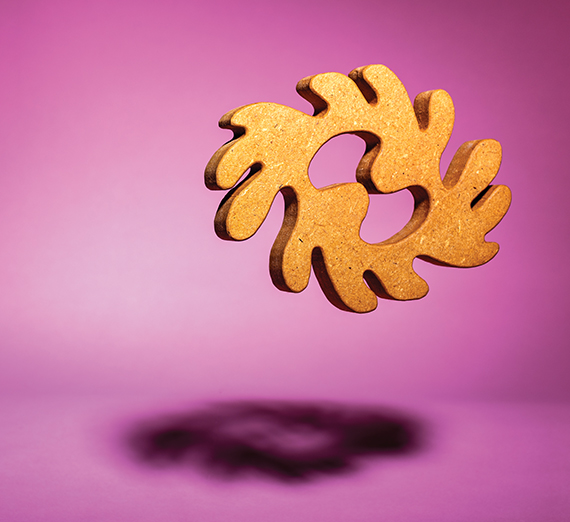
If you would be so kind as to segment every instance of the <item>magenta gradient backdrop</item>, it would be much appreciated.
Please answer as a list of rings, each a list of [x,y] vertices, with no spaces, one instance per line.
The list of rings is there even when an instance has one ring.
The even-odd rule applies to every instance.
[[[0,521],[100,521],[368,522],[378,520],[401,522],[567,522],[569,510],[570,361],[568,313],[568,193],[570,3],[559,1],[294,0],[289,2],[160,0],[1,0],[0,15]],[[496,258],[483,267],[465,270],[414,264],[432,287],[427,297],[415,302],[380,301],[376,311],[362,316],[339,311],[327,302],[314,278],[303,294],[285,294],[272,287],[268,271],[268,254],[281,223],[283,204],[280,199],[257,235],[244,243],[223,242],[214,235],[213,218],[223,193],[206,190],[202,172],[212,153],[231,136],[216,126],[221,114],[244,104],[267,100],[307,110],[311,107],[294,92],[298,79],[327,71],[350,72],[354,67],[384,63],[400,77],[411,96],[438,87],[450,92],[456,107],[456,126],[444,164],[464,141],[494,137],[504,146],[503,164],[496,181],[512,188],[514,202],[504,221],[488,236],[502,246]],[[262,480],[221,483],[187,472],[156,472],[134,466],[118,441],[129,424],[207,401],[239,398],[323,400],[391,406],[428,420],[428,449],[412,458],[389,458],[358,473],[294,487]],[[309,172],[317,185],[350,180],[364,145],[351,136],[336,138],[318,154]],[[371,242],[383,239],[402,226],[411,213],[411,197],[405,194],[373,197],[362,235]]]
[[[482,399],[569,399],[570,393],[568,335],[568,120],[568,6],[563,2],[292,1],[100,1],[94,2],[5,0],[0,7],[1,128],[0,149],[0,386],[5,394],[161,393],[180,392],[203,396],[287,396],[378,400],[390,396],[456,397]],[[321,72],[350,70],[371,63],[385,63],[400,77],[412,97],[424,90],[443,88],[451,94],[456,107],[456,126],[446,161],[464,140],[494,137],[503,144],[504,159],[497,181],[512,187],[512,209],[489,238],[501,244],[500,254],[486,266],[465,271],[415,263],[432,288],[425,300],[404,303],[380,301],[377,311],[361,316],[338,311],[325,300],[315,280],[299,295],[280,293],[271,284],[267,267],[270,247],[280,225],[283,204],[279,201],[256,237],[244,243],[223,242],[213,233],[213,216],[223,194],[205,189],[202,174],[209,157],[230,135],[215,125],[222,113],[255,101],[272,101],[310,110],[293,88],[300,78]],[[367,226],[371,237],[404,222],[411,204],[407,196],[376,196]],[[327,146],[318,161],[323,172],[356,167],[359,143],[338,139],[338,148]]]

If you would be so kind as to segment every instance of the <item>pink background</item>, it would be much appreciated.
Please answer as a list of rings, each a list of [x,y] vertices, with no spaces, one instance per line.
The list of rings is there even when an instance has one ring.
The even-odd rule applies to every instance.
[[[373,402],[432,400],[558,402],[570,400],[568,330],[568,172],[569,7],[561,1],[395,2],[360,0],[265,2],[260,1],[102,0],[96,2],[5,0],[0,5],[0,386],[4,403],[23,400],[35,412],[41,401],[84,397],[169,396],[191,400],[272,397]],[[327,71],[350,72],[355,66],[384,63],[400,77],[412,98],[424,90],[443,88],[451,94],[456,108],[456,127],[444,159],[446,164],[463,141],[492,137],[503,144],[503,164],[495,182],[511,187],[514,202],[504,220],[488,237],[502,246],[496,258],[483,267],[466,270],[437,267],[416,261],[415,266],[431,287],[428,297],[416,302],[380,301],[376,311],[362,316],[339,311],[327,302],[314,278],[302,294],[287,294],[274,289],[268,274],[268,255],[283,214],[280,200],[257,235],[243,243],[222,242],[213,232],[213,217],[223,193],[206,190],[202,171],[213,152],[231,136],[216,126],[220,115],[243,104],[270,100],[309,112],[309,105],[295,93],[296,82],[306,76]],[[318,155],[311,172],[319,185],[350,179],[363,148],[356,137],[337,138]],[[371,214],[365,223],[365,239],[380,241],[400,228],[411,211],[411,198],[405,194],[373,197]],[[5,520],[62,520],[63,512],[46,510],[44,518],[23,510],[29,499],[23,492]],[[7,491],[26,491],[8,480]],[[26,432],[26,420],[11,423]],[[194,520],[214,520],[206,511]],[[120,520],[109,512],[100,520]],[[436,505],[433,520],[443,520]]]

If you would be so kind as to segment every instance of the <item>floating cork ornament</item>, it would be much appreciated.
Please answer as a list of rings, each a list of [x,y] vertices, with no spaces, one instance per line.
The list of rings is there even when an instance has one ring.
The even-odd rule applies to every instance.
[[[499,223],[509,208],[511,196],[508,186],[489,186],[501,164],[501,145],[489,139],[466,142],[456,153],[443,180],[440,175],[440,159],[453,129],[454,109],[450,96],[442,89],[420,93],[412,106],[404,86],[386,66],[373,65],[356,69],[347,76],[337,73],[319,74],[299,81],[297,91],[316,109],[313,117],[289,107],[271,103],[257,103],[236,109],[221,117],[220,126],[234,131],[234,138],[215,153],[206,167],[205,180],[207,187],[214,190],[231,190],[222,201],[215,218],[215,232],[222,239],[243,240],[252,236],[262,224],[277,194],[281,191],[285,200],[284,221],[270,254],[270,273],[275,286],[284,291],[299,292],[307,287],[312,266],[322,289],[329,300],[340,309],[357,312],[369,312],[377,307],[377,297],[401,300],[419,299],[427,294],[429,285],[413,270],[412,261],[417,258],[440,265],[459,267],[474,267],[488,262],[499,250],[498,244],[485,241],[485,235]],[[366,150],[356,170],[356,182],[331,185],[318,190],[309,180],[308,167],[317,152],[329,139],[342,134],[355,134],[366,142]],[[372,244],[361,239],[359,232],[369,206],[369,194],[393,193],[404,189],[411,191],[415,201],[413,215],[403,229],[387,240]],[[238,182],[249,169],[248,176]]]

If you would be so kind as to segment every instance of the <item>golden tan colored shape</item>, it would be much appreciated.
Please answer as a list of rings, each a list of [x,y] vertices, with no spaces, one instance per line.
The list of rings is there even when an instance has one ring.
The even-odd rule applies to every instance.
[[[455,155],[443,180],[440,175],[440,158],[452,132],[455,111],[450,97],[443,89],[420,93],[412,106],[404,86],[386,66],[372,65],[354,70],[348,77],[338,73],[321,74],[300,80],[297,91],[315,107],[315,114],[311,116],[288,107],[271,103],[257,103],[236,109],[221,117],[220,126],[234,131],[234,139],[219,149],[206,166],[205,179],[208,188],[222,190],[233,188],[247,170],[251,171],[222,201],[215,218],[215,231],[222,239],[243,240],[252,236],[263,222],[278,192],[282,193],[286,202],[284,222],[269,256],[272,282],[281,290],[300,292],[307,287],[312,264],[321,287],[330,301],[340,309],[366,313],[377,308],[377,297],[401,300],[419,299],[427,294],[429,285],[412,270],[415,257],[440,265],[471,268],[487,262],[498,252],[499,245],[485,241],[485,235],[497,225],[509,208],[512,195],[506,186],[488,186],[497,174],[501,161],[501,145],[495,140],[470,141],[461,146]],[[355,183],[337,184],[318,189],[313,186],[308,175],[309,164],[319,149],[331,138],[345,133],[354,134],[365,140],[367,147],[357,169]],[[403,189],[411,190],[415,202],[413,215],[402,230],[386,241],[370,244],[361,239],[359,231],[368,209],[369,193],[392,193]]]

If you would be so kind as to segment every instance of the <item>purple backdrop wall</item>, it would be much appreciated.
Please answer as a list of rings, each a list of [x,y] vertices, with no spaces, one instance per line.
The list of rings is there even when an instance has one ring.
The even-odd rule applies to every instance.
[[[568,9],[563,2],[330,1],[257,2],[111,1],[6,1],[0,8],[0,346],[0,385],[4,393],[103,393],[178,390],[205,396],[255,395],[369,399],[397,395],[479,398],[570,398],[568,334],[568,270],[567,149],[568,133]],[[492,263],[470,271],[415,264],[432,288],[426,299],[405,303],[380,301],[377,311],[363,316],[341,312],[327,303],[315,281],[300,295],[280,293],[270,283],[267,266],[270,247],[281,222],[282,205],[279,201],[259,233],[247,243],[224,243],[214,235],[212,222],[221,194],[205,190],[202,171],[210,156],[230,136],[215,124],[225,111],[255,101],[271,101],[309,110],[294,88],[298,79],[321,72],[350,70],[371,63],[385,63],[400,77],[412,97],[424,90],[443,88],[451,94],[456,108],[456,124],[446,161],[463,141],[493,137],[503,144],[504,158],[497,182],[511,186],[514,205],[490,238],[502,246]],[[410,200],[403,195],[394,206],[376,197],[366,225],[371,236],[388,234],[410,212]],[[355,168],[358,150],[351,140],[341,140],[322,151],[321,171]]]

